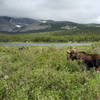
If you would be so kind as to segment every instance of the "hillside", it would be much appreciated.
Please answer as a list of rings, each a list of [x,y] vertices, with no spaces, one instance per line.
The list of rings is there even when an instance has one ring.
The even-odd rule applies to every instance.
[[[50,31],[65,30],[80,29],[100,29],[100,25],[98,24],[80,24],[72,22],[66,21],[61,21],[45,20],[39,20],[27,18],[16,18],[4,16],[1,16],[0,19],[0,32],[13,32],[11,33],[18,32],[41,32]]]

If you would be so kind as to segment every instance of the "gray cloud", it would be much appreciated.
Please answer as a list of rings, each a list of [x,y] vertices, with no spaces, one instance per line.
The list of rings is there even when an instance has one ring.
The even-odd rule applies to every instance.
[[[100,0],[0,0],[0,16],[8,16],[21,17],[25,17],[41,19],[45,19],[60,20],[64,20],[77,22],[82,23],[100,23],[100,10],[99,3],[100,5]]]

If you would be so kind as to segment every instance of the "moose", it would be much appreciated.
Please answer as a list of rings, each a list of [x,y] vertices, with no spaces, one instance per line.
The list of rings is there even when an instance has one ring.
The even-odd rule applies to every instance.
[[[69,55],[67,59],[67,60],[71,61],[76,60],[82,60],[82,61],[86,66],[86,67],[89,71],[91,68],[95,68],[95,70],[100,71],[100,54],[89,54],[85,52],[78,52],[74,50],[71,50],[67,51],[68,56]]]

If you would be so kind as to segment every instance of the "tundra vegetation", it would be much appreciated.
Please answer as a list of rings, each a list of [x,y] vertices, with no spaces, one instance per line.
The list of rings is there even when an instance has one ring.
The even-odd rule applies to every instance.
[[[78,30],[64,30],[54,31],[48,32],[32,33],[19,33],[21,34],[17,33],[6,33],[4,34],[5,33],[0,33],[0,42],[89,42],[96,41],[96,42],[100,41],[100,30],[88,30],[84,29],[86,30],[82,30],[76,29]]]
[[[67,60],[67,56],[66,51],[69,47],[65,46],[57,47],[53,46],[47,47],[35,47],[27,46],[29,47],[24,47],[12,46],[14,47],[6,46],[0,46],[0,100],[99,100],[100,98],[100,73],[95,71],[96,70],[92,69],[89,71],[87,71],[84,64],[78,64],[77,61],[72,61],[70,64]],[[84,51],[88,53],[100,53],[100,44],[94,44],[96,45],[88,46],[78,46],[77,48],[81,49],[80,50],[80,51]]]

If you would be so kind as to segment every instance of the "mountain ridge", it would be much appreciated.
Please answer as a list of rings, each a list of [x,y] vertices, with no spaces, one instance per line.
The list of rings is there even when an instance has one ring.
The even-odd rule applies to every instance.
[[[0,32],[10,32],[14,33],[17,32],[34,32],[49,31],[64,30],[80,29],[100,29],[100,24],[80,24],[75,22],[65,21],[61,21],[47,20],[43,20],[28,18],[20,18],[5,16],[0,16]]]

